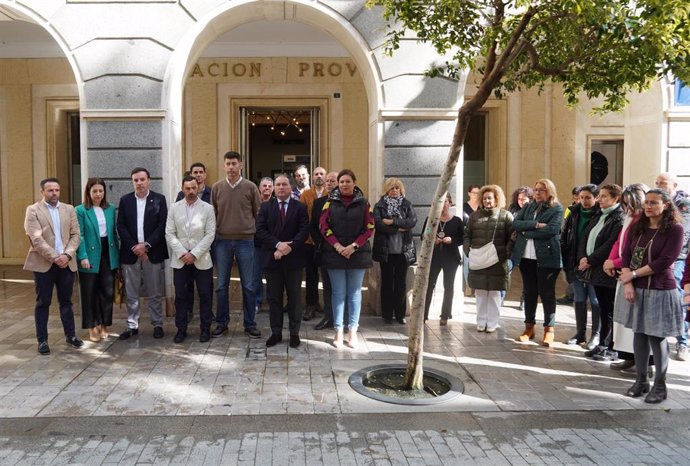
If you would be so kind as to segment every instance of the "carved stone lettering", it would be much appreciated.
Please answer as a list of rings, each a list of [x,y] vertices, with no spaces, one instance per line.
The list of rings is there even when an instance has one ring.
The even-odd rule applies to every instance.
[[[338,63],[330,63],[328,67],[328,73],[332,76],[339,76],[342,72],[342,68],[340,64]]]

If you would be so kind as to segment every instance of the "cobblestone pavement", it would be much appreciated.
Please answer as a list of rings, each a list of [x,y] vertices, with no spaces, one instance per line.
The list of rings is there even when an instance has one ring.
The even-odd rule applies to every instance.
[[[687,411],[670,412],[658,411],[630,412],[497,413],[463,414],[387,414],[374,417],[361,415],[325,415],[215,416],[90,418],[74,423],[74,418],[30,419],[0,421],[0,464],[119,464],[338,465],[436,465],[489,464],[493,465],[552,464],[687,464],[687,427]]]
[[[502,312],[502,327],[495,335],[475,331],[473,299],[458,303],[448,327],[439,327],[437,305],[425,330],[425,366],[449,372],[464,384],[464,394],[440,405],[411,407],[377,402],[355,393],[348,384],[348,376],[359,369],[387,362],[404,362],[407,350],[406,326],[384,324],[379,317],[365,316],[360,326],[361,348],[355,351],[330,347],[331,332],[313,331],[313,322],[302,324],[302,346],[290,350],[285,342],[267,350],[263,340],[249,340],[242,331],[239,315],[232,315],[230,334],[207,343],[198,343],[198,319],[192,323],[190,337],[181,345],[173,344],[174,326],[172,318],[166,318],[166,338],[154,341],[151,326],[142,318],[140,337],[119,342],[115,334],[125,328],[125,310],[117,309],[110,339],[97,343],[88,342],[81,351],[66,346],[56,311],[51,313],[50,330],[51,356],[37,355],[33,319],[33,281],[17,267],[0,267],[0,464],[201,463],[289,464],[390,464],[545,463],[584,464],[681,463],[688,456],[690,400],[690,363],[672,360],[668,377],[669,399],[658,406],[622,396],[633,380],[601,363],[583,358],[583,348],[559,345],[550,350],[535,344],[518,344],[512,338],[521,331],[521,316],[510,296]],[[566,339],[573,331],[572,307],[558,306],[557,340]],[[265,338],[269,332],[267,312],[261,312],[257,319]],[[81,321],[77,304],[77,326]]]

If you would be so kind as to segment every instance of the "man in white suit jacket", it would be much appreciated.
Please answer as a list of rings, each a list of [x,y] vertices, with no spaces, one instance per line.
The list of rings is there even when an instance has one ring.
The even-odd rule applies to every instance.
[[[210,341],[210,330],[212,315],[213,278],[212,274],[213,266],[210,251],[216,232],[216,222],[214,209],[211,205],[202,201],[198,196],[198,184],[193,176],[185,176],[182,183],[183,199],[173,204],[169,210],[165,230],[165,238],[170,251],[170,264],[173,269],[173,280],[175,288],[175,323],[178,331],[174,339],[175,343],[182,343],[187,336],[188,314],[192,308],[194,296],[194,282],[196,285],[200,302],[200,342]]]

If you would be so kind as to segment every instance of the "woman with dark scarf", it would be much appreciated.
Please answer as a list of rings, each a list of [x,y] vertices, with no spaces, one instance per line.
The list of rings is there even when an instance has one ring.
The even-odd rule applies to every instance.
[[[372,254],[373,260],[380,263],[381,275],[381,302],[382,316],[385,322],[391,324],[394,317],[399,324],[405,324],[407,295],[406,280],[409,265],[416,263],[416,253],[411,231],[417,223],[416,213],[412,205],[405,197],[405,189],[401,180],[397,178],[389,178],[384,181],[383,190],[384,194],[374,207],[375,231]]]
[[[579,262],[578,251],[583,239],[583,234],[591,219],[599,214],[599,207],[597,203],[599,191],[596,185],[590,184],[579,187],[579,193],[580,203],[570,207],[571,214],[566,218],[561,237],[561,249],[563,260],[563,268],[573,285],[576,326],[576,334],[564,342],[569,345],[574,345],[586,342],[587,310],[587,300],[589,299],[592,311],[592,326],[591,337],[586,346],[591,351],[599,345],[600,333],[599,305],[594,288],[583,276],[583,272],[578,270]]]

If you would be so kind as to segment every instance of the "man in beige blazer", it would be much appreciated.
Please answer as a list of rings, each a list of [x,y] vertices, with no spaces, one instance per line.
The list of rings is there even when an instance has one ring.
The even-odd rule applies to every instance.
[[[215,237],[216,229],[215,211],[211,205],[198,198],[198,183],[193,176],[184,176],[182,184],[184,198],[171,206],[168,213],[165,231],[165,238],[170,251],[170,264],[173,269],[173,280],[175,288],[175,323],[178,331],[174,339],[175,343],[182,343],[187,336],[188,314],[192,308],[194,297],[194,283],[199,295],[200,333],[200,342],[207,342],[211,339],[210,329],[212,316],[211,312],[213,291],[213,266],[210,249]]]
[[[75,273],[77,269],[76,252],[80,242],[80,232],[77,217],[73,206],[59,202],[60,190],[59,179],[49,178],[40,182],[42,199],[36,203],[27,207],[24,225],[31,246],[23,268],[34,273],[36,291],[35,322],[39,354],[49,354],[47,322],[52,299],[53,289],[57,287],[60,315],[67,343],[76,348],[83,346],[83,342],[76,336],[73,308],[71,300]]]

